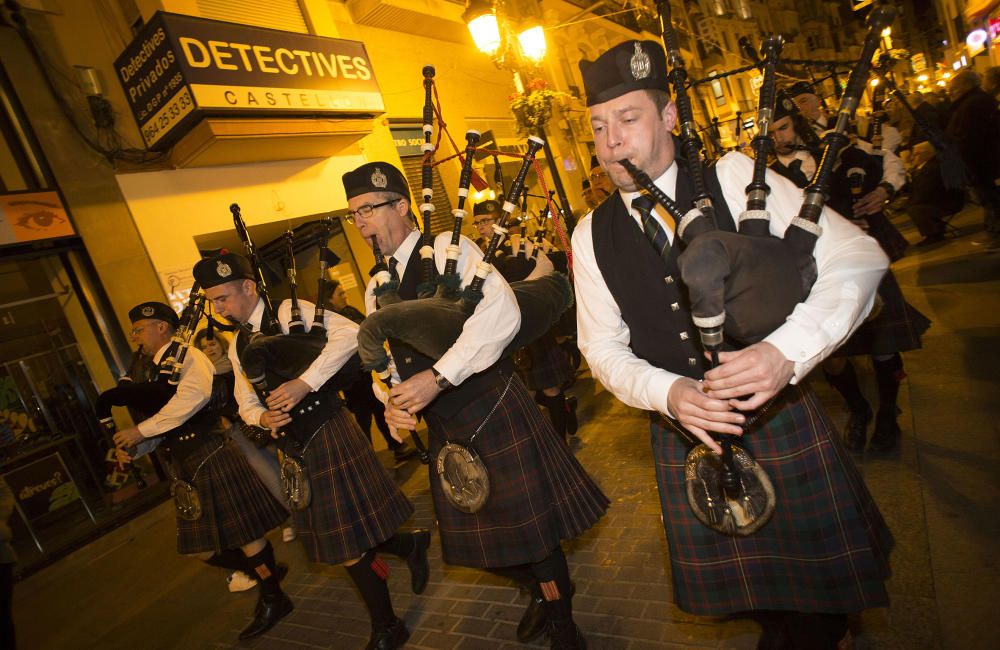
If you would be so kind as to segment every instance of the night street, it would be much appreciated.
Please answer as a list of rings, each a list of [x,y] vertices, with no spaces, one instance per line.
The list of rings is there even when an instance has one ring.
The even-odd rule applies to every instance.
[[[856,648],[1000,648],[993,605],[1000,599],[1000,566],[996,563],[1000,523],[991,515],[1000,499],[1000,441],[997,409],[1000,318],[1000,253],[983,232],[979,209],[971,206],[954,220],[961,234],[929,249],[914,249],[894,267],[907,298],[934,321],[920,352],[906,354],[907,378],[901,396],[903,439],[899,455],[857,459],[895,537],[890,609],[869,611],[861,619]],[[233,647],[254,606],[256,592],[227,593],[224,572],[176,555],[172,505],[166,503],[15,586],[15,619],[23,648],[182,648]],[[591,648],[754,648],[758,627],[745,621],[720,622],[689,616],[672,604],[670,576],[644,414],[617,403],[585,373],[573,388],[580,400],[581,429],[575,453],[612,500],[612,507],[598,525],[566,548],[577,591],[573,609]],[[478,571],[443,566],[436,530],[431,550],[431,580],[423,596],[412,596],[406,566],[392,558],[390,584],[397,612],[410,626],[410,648],[516,648],[515,627],[528,600],[506,581]],[[266,636],[244,645],[255,648],[361,648],[369,636],[368,616],[343,570],[308,564],[298,543],[284,544],[272,533],[278,559],[291,565],[286,585],[296,610]],[[434,527],[426,468],[411,460],[396,473],[417,510],[411,525]],[[812,382],[840,426],[847,416],[841,402],[815,373]],[[911,242],[920,238],[907,220],[895,220]],[[379,457],[388,465],[392,456],[383,450]],[[868,368],[867,393],[874,394]]]

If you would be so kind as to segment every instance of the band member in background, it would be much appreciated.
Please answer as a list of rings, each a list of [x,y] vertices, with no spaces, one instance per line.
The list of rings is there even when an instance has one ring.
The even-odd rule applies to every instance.
[[[879,286],[880,308],[877,314],[865,321],[846,343],[824,362],[823,371],[828,381],[845,399],[850,413],[844,441],[851,451],[862,452],[868,440],[866,431],[874,413],[862,392],[850,356],[871,355],[878,391],[879,403],[870,445],[873,451],[886,452],[896,449],[900,436],[897,402],[900,384],[905,375],[901,352],[922,348],[921,337],[931,322],[906,301],[891,269],[886,272]],[[853,220],[873,237],[893,262],[899,259],[905,250],[906,242],[881,210],[858,215],[854,208],[850,175],[856,174],[876,179],[881,177],[881,156],[870,155],[853,146],[843,150],[827,203],[829,207],[845,215],[854,214]],[[796,129],[795,106],[780,92],[773,121],[769,130],[775,141],[776,160],[771,168],[802,188],[806,186],[822,155],[821,151],[806,148],[800,131]],[[801,163],[803,170],[797,173],[795,163]]]
[[[371,373],[363,373],[353,385],[344,391],[346,405],[357,421],[363,432],[370,434],[372,419],[384,439],[388,448],[393,452],[394,459],[397,464],[402,463],[416,455],[417,451],[405,442],[398,442],[390,433],[384,414],[384,406],[373,393],[373,378]],[[346,292],[338,280],[330,280],[328,284],[328,303],[333,311],[358,324],[362,322],[365,316],[361,311],[348,304]]]
[[[352,321],[329,311],[325,314],[327,344],[303,374],[272,389],[263,405],[242,370],[238,354],[249,338],[248,328],[266,334],[287,334],[291,314],[290,301],[284,301],[277,310],[280,332],[271,332],[262,299],[258,295],[252,267],[245,257],[227,253],[199,261],[193,272],[219,314],[245,326],[228,350],[235,373],[235,391],[240,415],[247,424],[268,428],[276,439],[299,417],[301,425],[315,417],[319,428],[310,428],[299,441],[312,495],[308,507],[292,511],[295,528],[310,561],[332,565],[343,564],[359,590],[370,615],[372,632],[368,647],[381,650],[401,647],[410,635],[403,620],[395,616],[386,580],[390,569],[375,551],[384,551],[406,559],[411,572],[411,589],[418,594],[425,589],[429,571],[426,555],[430,531],[397,532],[397,528],[410,517],[414,509],[376,458],[367,436],[362,433],[355,420],[343,410],[337,393],[326,383],[355,352],[357,327]],[[300,300],[304,321],[313,322],[314,305]],[[305,400],[322,410],[315,416],[295,407]]]
[[[564,390],[575,377],[567,353],[557,342],[554,331],[550,331],[540,339],[516,352],[514,356],[514,362],[518,374],[528,389],[534,392],[536,402],[545,407],[555,432],[566,442],[568,436],[575,436],[578,428],[575,398],[568,398]],[[536,278],[554,271],[554,265],[543,250],[534,255],[534,242],[523,233],[518,238],[527,244],[523,247],[519,246],[514,254],[497,259],[495,266],[508,283]],[[502,209],[498,201],[489,200],[478,203],[474,206],[475,223],[481,235],[485,236],[481,223],[489,223],[491,227],[500,217]],[[533,266],[528,260],[534,260]]]
[[[194,339],[194,345],[205,354],[212,363],[214,368],[213,387],[213,394],[224,393],[230,396],[224,413],[220,413],[222,427],[227,431],[229,437],[241,451],[266,488],[279,503],[284,503],[285,499],[281,484],[278,462],[273,452],[267,448],[258,448],[243,434],[233,391],[234,379],[233,369],[226,352],[231,340],[225,332],[211,331],[206,328],[197,332]],[[256,579],[242,571],[234,571],[227,579],[228,588],[232,592],[246,591],[257,585]],[[293,541],[295,537],[293,528],[290,524],[282,528],[282,539],[286,542]]]
[[[202,513],[194,521],[178,512],[177,523],[178,553],[192,555],[212,565],[253,575],[261,587],[252,623],[240,633],[240,640],[260,636],[293,609],[292,602],[281,588],[280,581],[286,570],[276,564],[272,546],[263,536],[287,519],[287,512],[267,490],[239,450],[227,437],[219,422],[218,412],[204,408],[212,397],[213,365],[200,350],[188,348],[176,393],[161,409],[133,427],[117,432],[114,436],[115,443],[123,452],[140,446],[145,453],[153,446],[148,441],[159,438],[161,448],[166,451],[172,479],[194,485]],[[128,312],[132,326],[129,339],[158,366],[179,323],[176,313],[165,303],[146,301]]]
[[[891,200],[902,188],[906,181],[905,168],[902,161],[894,152],[901,138],[897,129],[885,124],[882,129],[889,129],[882,135],[886,144],[894,144],[895,148],[886,145],[875,154],[882,157],[882,180],[876,187],[862,197],[854,206],[854,214],[859,217],[881,211],[885,203]],[[828,128],[832,128],[832,123],[812,85],[804,81],[799,81],[788,87],[786,92],[817,133],[822,135]],[[869,154],[874,153],[871,143],[859,138],[853,142],[854,146]]]
[[[389,341],[395,370],[402,383],[394,379],[386,411],[387,422],[397,429],[412,429],[421,413],[428,423],[430,452],[434,459],[447,440],[468,441],[472,432],[477,431],[474,447],[490,474],[490,496],[480,510],[470,513],[461,511],[446,498],[438,476],[432,474],[430,483],[446,563],[490,570],[531,585],[534,597],[518,628],[518,639],[535,638],[544,631],[547,618],[553,648],[582,648],[585,642],[572,618],[572,588],[561,540],[575,537],[594,524],[608,507],[608,499],[555,435],[502,353],[520,326],[520,313],[511,289],[497,272],[487,275],[481,300],[452,347],[438,361],[424,357],[400,342]],[[349,209],[348,217],[367,241],[374,237],[400,282],[398,293],[403,300],[416,300],[421,260],[417,250],[421,234],[416,230],[409,189],[402,172],[387,162],[367,163],[343,176]],[[457,268],[464,286],[471,280],[482,254],[469,239],[462,237]],[[442,233],[435,238],[433,258],[439,273],[443,272],[451,233]],[[376,308],[373,278],[366,289],[366,309],[370,315]]]
[[[847,629],[846,614],[887,603],[888,553],[893,541],[857,470],[839,444],[814,394],[800,383],[812,368],[837,347],[869,312],[887,260],[874,241],[828,209],[819,221],[824,233],[814,248],[819,276],[808,297],[778,330],[756,345],[719,353],[721,364],[712,370],[691,321],[690,308],[676,262],[678,245],[670,246],[668,258],[653,247],[630,204],[639,193],[637,184],[617,161],[628,159],[687,210],[693,198],[688,161],[680,159],[672,133],[678,113],[669,93],[664,50],[656,41],[627,41],[605,52],[596,61],[580,63],[598,158],[619,190],[579,223],[572,238],[580,347],[595,377],[623,402],[651,412],[652,445],[677,605],[691,614],[718,617],[750,611],[765,627],[759,648],[835,648]],[[774,402],[740,441],[768,473],[780,501],[771,520],[749,537],[729,537],[699,522],[687,502],[684,469],[686,456],[693,442],[701,441],[720,454],[711,433],[744,434],[741,424],[774,396]],[[706,174],[721,229],[734,230],[733,218],[746,204],[745,190],[752,177],[752,161],[740,153],[729,153]],[[785,179],[769,175],[771,230],[780,236],[802,204],[802,193]],[[656,232],[676,244],[671,218],[654,208]]]
[[[607,173],[601,165],[596,155],[592,155],[590,161],[589,178],[594,197],[598,205],[604,201],[609,196],[614,193],[616,189],[613,184]]]

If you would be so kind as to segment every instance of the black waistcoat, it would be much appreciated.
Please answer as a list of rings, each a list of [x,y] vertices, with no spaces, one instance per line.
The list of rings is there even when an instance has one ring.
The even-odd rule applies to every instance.
[[[691,317],[687,292],[681,281],[677,261],[680,239],[675,237],[669,257],[666,261],[659,255],[627,209],[620,195],[616,193],[595,209],[592,219],[592,238],[597,265],[630,331],[629,346],[635,355],[655,366],[680,375],[701,379],[708,368],[708,362],[703,355]],[[722,193],[714,167],[708,167],[704,176],[715,207],[717,221],[720,229],[734,231],[735,225]],[[693,191],[687,168],[679,161],[675,202],[685,210],[691,206]]]
[[[292,421],[283,427],[284,434],[297,443],[304,444],[312,434],[330,419],[343,404],[339,394],[334,375],[317,390],[309,392],[294,408],[291,412]],[[250,334],[242,327],[238,332],[236,340],[238,358],[242,358],[243,352],[250,340]],[[275,390],[280,384],[295,378],[293,377],[280,377],[267,371],[266,378],[269,390]],[[266,320],[266,314],[261,324],[261,332],[266,335],[272,334]],[[254,387],[262,404],[266,408],[265,397]],[[274,334],[280,335],[280,331]]]
[[[505,381],[514,370],[508,358],[503,358],[492,366],[481,372],[470,376],[460,385],[442,392],[427,408],[431,413],[447,420],[488,390]],[[389,345],[400,379],[405,380],[420,372],[431,368],[436,361],[415,351],[411,346],[397,339],[389,339]],[[402,300],[417,300],[417,288],[421,281],[421,259],[416,248],[409,259],[401,280],[398,293]],[[414,324],[415,327],[420,326],[419,322]]]

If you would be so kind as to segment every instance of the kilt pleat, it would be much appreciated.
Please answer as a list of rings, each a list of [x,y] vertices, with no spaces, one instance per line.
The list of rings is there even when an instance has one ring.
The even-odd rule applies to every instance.
[[[597,522],[608,508],[610,501],[557,435],[532,399],[521,381],[515,376],[506,395],[471,445],[479,455],[489,473],[490,495],[485,505],[476,513],[462,513],[447,501],[432,461],[430,468],[430,484],[436,511],[445,561],[451,564],[481,568],[514,566],[543,560],[563,539],[574,538]],[[472,396],[468,405],[447,421],[429,411],[427,417],[431,435],[429,444],[433,459],[446,441],[466,442],[498,401],[506,384],[505,380],[480,395]]]
[[[906,301],[893,273],[889,269],[879,285],[878,294],[882,302],[881,311],[873,318],[864,322],[833,356],[841,357],[863,355],[885,355],[922,348],[921,337],[931,324],[929,319]]]
[[[567,353],[550,337],[546,337],[542,341],[533,343],[527,347],[525,351],[531,361],[525,369],[518,368],[518,374],[528,389],[533,391],[556,387],[562,387],[569,383],[573,373]]]
[[[304,462],[308,472],[312,494],[310,505],[305,510],[292,512],[297,535],[302,541],[310,561],[336,565],[359,557],[366,551],[391,537],[402,523],[412,515],[413,507],[377,458],[367,436],[362,433],[353,417],[344,409],[339,409],[314,437],[305,452]]]
[[[654,417],[651,428],[656,472],[672,569],[675,599],[679,607],[693,614],[719,616],[747,610],[788,610],[805,612],[850,613],[889,603],[884,583],[889,574],[889,556],[894,540],[859,473],[838,440],[811,389],[791,385],[772,406],[765,420],[744,436],[743,443],[769,475],[774,485],[777,503],[773,518],[751,537],[728,537],[701,524],[692,513],[686,498],[683,467],[689,444],[674,430]]]
[[[260,538],[287,519],[288,513],[266,488],[233,442],[227,440],[223,443],[208,443],[182,461],[177,469],[179,478],[192,482],[198,493],[202,508],[202,515],[197,521],[188,521],[177,517],[177,536],[178,552],[182,554],[213,552],[240,547]],[[197,467],[208,457],[200,469]]]
[[[905,238],[882,211],[872,215],[867,215],[865,219],[869,225],[868,234],[876,240],[893,262],[902,258],[909,244]]]

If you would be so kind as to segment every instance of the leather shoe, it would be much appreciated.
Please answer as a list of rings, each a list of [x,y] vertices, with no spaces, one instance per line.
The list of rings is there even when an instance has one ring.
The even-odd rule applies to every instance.
[[[380,629],[376,629],[373,625],[372,635],[366,647],[366,650],[393,650],[402,647],[409,638],[410,634],[403,620],[396,617],[389,625]]]
[[[518,625],[516,633],[519,642],[527,643],[535,639],[546,631],[548,620],[544,598],[539,594],[534,593],[538,586],[532,585],[532,598]],[[575,583],[571,582],[569,598],[572,598],[575,593]]]
[[[414,548],[406,559],[411,575],[411,588],[414,594],[420,594],[425,590],[429,577],[429,563],[427,557],[427,552],[430,542],[431,535],[429,530],[423,529],[413,531]]]
[[[272,628],[283,618],[293,611],[294,607],[291,601],[283,591],[276,594],[270,595],[261,594],[256,607],[254,620],[239,635],[239,640],[246,640],[260,636]]]
[[[880,410],[877,417],[875,429],[870,442],[870,446],[871,450],[881,453],[887,453],[896,449],[899,440],[901,436],[901,431],[894,412],[884,412]]]

